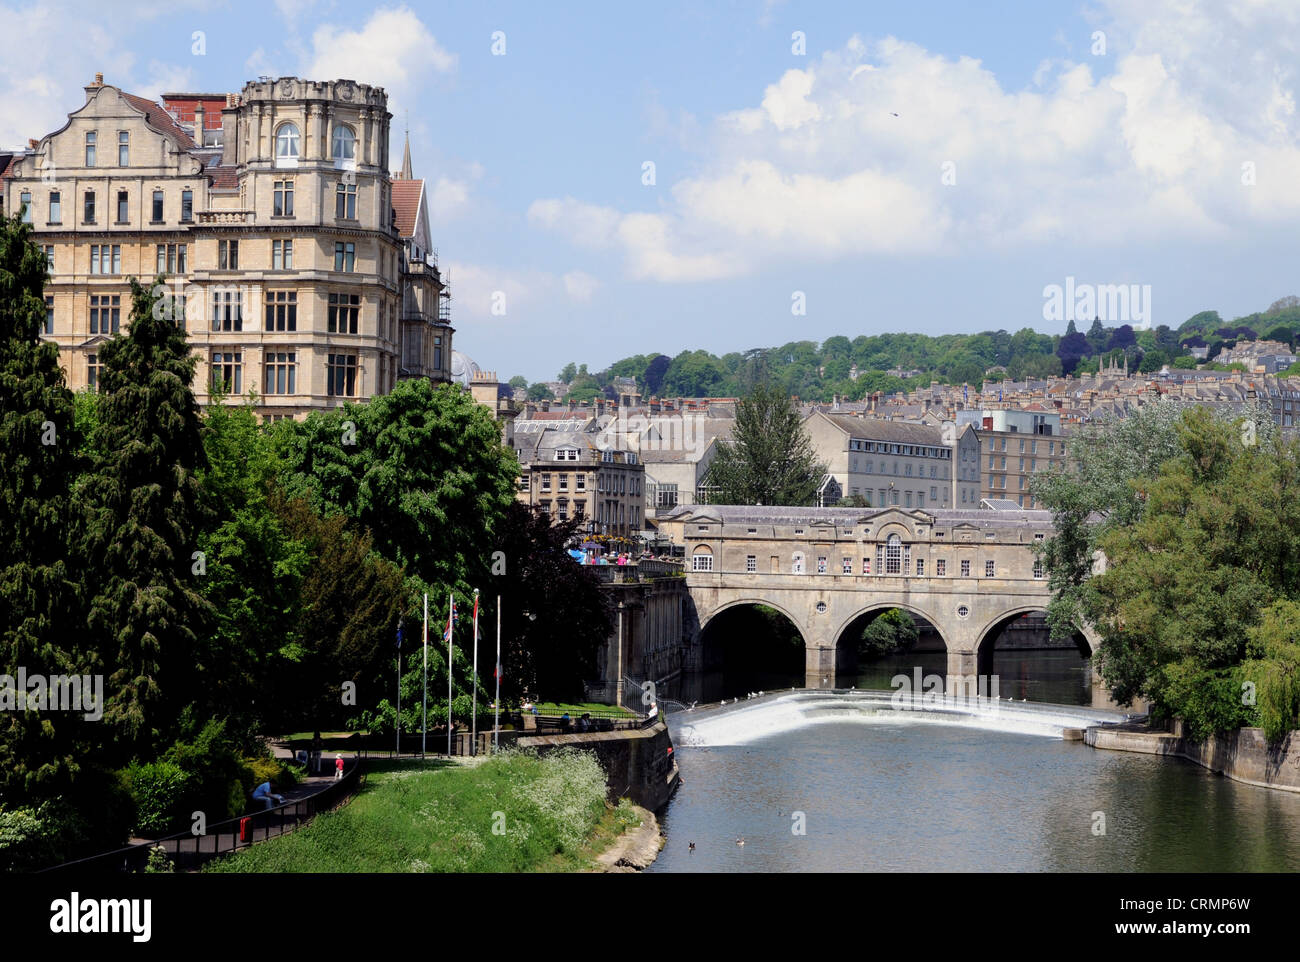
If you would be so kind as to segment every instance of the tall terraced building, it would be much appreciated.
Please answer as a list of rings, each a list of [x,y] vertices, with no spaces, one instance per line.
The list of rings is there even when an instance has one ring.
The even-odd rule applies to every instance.
[[[347,80],[311,81],[290,77],[249,82],[239,94],[166,93],[158,103],[122,91],[97,77],[63,127],[0,161],[0,201],[8,212],[23,209],[49,259],[46,337],[58,344],[70,385],[76,390],[97,385],[101,344],[126,329],[130,312],[129,277],[151,281],[164,274],[176,320],[183,324],[199,358],[196,392],[202,401],[218,386],[233,400],[255,391],[259,414],[270,420],[386,393],[403,377],[450,381],[449,292],[432,251],[423,184],[410,173],[409,149],[400,176],[389,175],[390,116],[384,89]]]

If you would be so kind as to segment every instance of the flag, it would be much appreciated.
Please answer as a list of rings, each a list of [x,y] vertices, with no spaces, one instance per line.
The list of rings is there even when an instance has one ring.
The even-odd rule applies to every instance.
[[[400,650],[403,635],[404,617],[399,617],[396,635],[396,647]]]
[[[448,622],[443,637],[444,641],[450,644],[453,636],[453,629],[458,619],[457,607],[453,597],[451,602]]]

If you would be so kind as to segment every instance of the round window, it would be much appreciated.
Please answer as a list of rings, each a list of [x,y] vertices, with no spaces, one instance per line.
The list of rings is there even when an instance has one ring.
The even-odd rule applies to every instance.
[[[824,602],[818,602],[816,606],[817,613],[825,613],[827,609],[827,604]]]
[[[958,607],[957,611],[957,615],[962,618],[966,618],[969,614],[969,608],[963,605]]]

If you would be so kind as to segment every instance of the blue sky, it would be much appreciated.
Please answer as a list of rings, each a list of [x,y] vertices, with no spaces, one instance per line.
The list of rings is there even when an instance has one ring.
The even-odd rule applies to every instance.
[[[802,339],[892,331],[1062,330],[1064,323],[1043,320],[1044,286],[1066,282],[1150,285],[1152,322],[1176,325],[1203,308],[1235,317],[1300,289],[1294,275],[1300,160],[1294,92],[1300,6],[1288,0],[1189,5],[1176,0],[1100,0],[1096,2],[808,3],[743,0],[715,3],[459,3],[374,5],[307,0],[195,5],[0,2],[0,20],[20,39],[58,34],[61,44],[0,63],[0,144],[15,144],[57,128],[97,69],[112,83],[148,97],[166,90],[234,91],[259,74],[350,78],[386,87],[398,135],[409,119],[415,170],[431,184],[435,243],[452,277],[457,347],[505,377],[551,378],[570,359],[597,369],[626,354],[704,348],[720,353]],[[505,55],[492,54],[495,31],[504,33]],[[790,311],[796,291],[806,300],[806,314]],[[496,293],[504,293],[504,315],[491,313]],[[654,184],[643,183],[645,162],[654,163]],[[202,31],[205,51],[194,54],[194,31]]]

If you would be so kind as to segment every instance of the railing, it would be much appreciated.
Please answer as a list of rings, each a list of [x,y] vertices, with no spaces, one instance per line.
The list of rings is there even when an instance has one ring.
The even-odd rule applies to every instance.
[[[42,870],[44,874],[64,871],[118,873],[140,872],[147,866],[151,850],[161,845],[177,871],[192,871],[214,858],[248,847],[256,842],[292,832],[311,820],[318,813],[332,809],[348,799],[364,784],[364,749],[343,777],[315,794],[264,811],[236,817],[208,826],[205,833],[197,836],[188,831],[77,860]]]
[[[248,210],[212,210],[195,212],[199,224],[247,224],[252,223],[254,211]]]
[[[602,583],[625,584],[649,581],[657,578],[674,577],[684,575],[685,570],[682,564],[654,559],[644,559],[639,561],[623,564],[591,565],[585,566],[596,572],[597,579]]]

